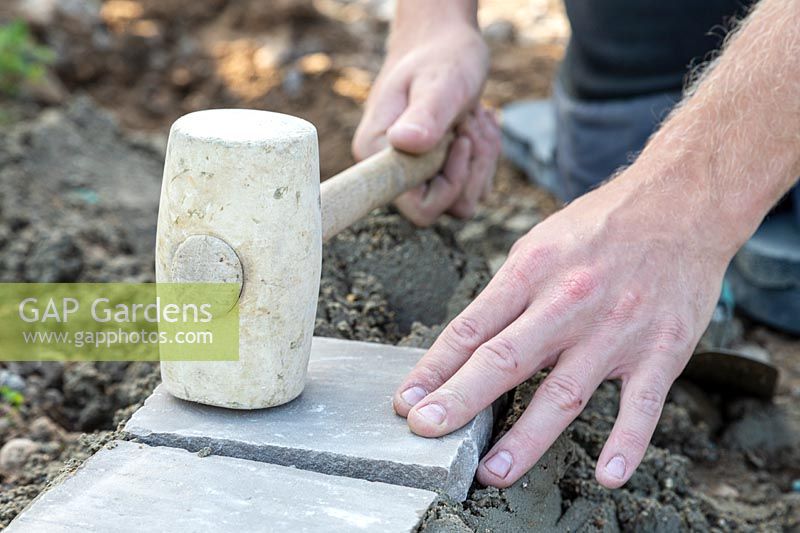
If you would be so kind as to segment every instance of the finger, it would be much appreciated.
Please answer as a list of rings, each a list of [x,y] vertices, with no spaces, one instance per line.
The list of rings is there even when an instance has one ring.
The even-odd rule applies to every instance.
[[[486,201],[492,193],[494,186],[494,177],[495,173],[493,172],[489,180],[486,181],[483,191],[480,198],[481,201]]]
[[[508,487],[534,466],[567,427],[582,411],[594,391],[605,378],[605,368],[601,365],[592,363],[593,351],[575,348],[561,356],[558,363],[537,389],[531,402],[517,422],[489,451],[479,465],[477,473],[478,480],[486,486]]]
[[[459,133],[469,138],[472,143],[473,148],[468,168],[468,175],[461,193],[457,199],[449,206],[448,213],[459,218],[468,218],[474,215],[477,206],[478,198],[483,187],[483,181],[485,176],[481,174],[480,165],[477,160],[479,151],[484,149],[480,146],[483,141],[480,135],[478,121],[475,115],[469,115],[459,126]]]
[[[411,83],[408,96],[408,106],[387,132],[388,139],[395,148],[413,153],[424,153],[434,148],[462,112],[467,108],[468,100],[466,88],[458,82],[458,78],[443,70],[434,70],[418,74]]]
[[[469,174],[469,162],[472,149],[471,141],[466,136],[457,138],[451,149],[442,174],[436,177],[423,187],[419,187],[401,196],[394,203],[404,216],[417,226],[424,227],[433,223],[460,195]]]
[[[506,265],[495,276],[473,302],[468,305],[464,311],[451,321],[434,343],[398,388],[393,399],[394,409],[400,416],[407,416],[411,408],[433,391],[437,389],[456,372],[481,344],[493,337],[520,316],[529,303],[530,284],[517,270]]]
[[[621,394],[619,412],[611,433],[597,461],[596,478],[603,485],[609,488],[617,488],[626,483],[637,467],[641,463],[660,417],[664,402],[672,382],[675,376],[668,376],[661,370],[646,372],[641,371],[632,375],[628,381],[624,383]]]
[[[599,298],[597,277],[582,268],[571,272],[555,283],[549,273],[549,264],[554,253],[553,249],[528,247],[526,252],[508,258],[498,274],[522,292],[523,309],[528,308],[510,326],[505,327],[511,320],[499,324],[502,330],[481,338],[481,342],[471,346],[458,345],[458,338],[450,339],[447,329],[439,339],[461,348],[458,355],[462,362],[444,379],[452,378],[415,405],[409,414],[409,427],[416,433],[427,437],[446,434],[460,427],[501,394],[526,379],[537,369],[552,363],[560,352],[576,344],[582,334],[581,328],[569,326],[583,324],[591,318],[592,306],[586,304]],[[487,314],[474,317],[479,321],[487,321],[489,316],[503,309],[506,303],[498,301],[483,311]],[[432,410],[420,411],[430,404],[436,404],[437,419],[426,420],[425,415]]]
[[[473,156],[470,166],[470,177],[459,200],[454,204],[450,211],[455,216],[466,218],[473,216],[480,200],[487,188],[487,183],[491,182],[495,173],[498,151],[496,140],[493,138],[489,116],[483,109],[477,109],[475,117],[466,121],[463,127],[473,144]]]
[[[454,431],[465,424],[502,394],[527,379],[538,370],[552,363],[558,352],[553,346],[554,336],[551,332],[559,329],[546,318],[547,311],[539,307],[531,307],[499,333],[479,346],[474,352],[450,378],[416,405],[408,414],[408,424],[412,431],[420,435],[429,437],[438,436]]]
[[[395,76],[390,76],[389,78],[377,81],[370,94],[365,106],[364,114],[358,126],[353,139],[352,150],[354,157],[358,162],[388,146],[386,132],[389,128],[405,110],[408,104],[408,82]]]
[[[481,108],[482,112],[481,129],[485,138],[491,140],[495,151],[498,155],[502,150],[502,137],[500,127],[495,112],[486,108]]]
[[[477,134],[480,140],[480,150],[477,151],[480,157],[490,162],[489,166],[493,168],[501,152],[500,133],[499,127],[496,122],[491,112],[485,109],[481,108],[478,113],[477,122]]]

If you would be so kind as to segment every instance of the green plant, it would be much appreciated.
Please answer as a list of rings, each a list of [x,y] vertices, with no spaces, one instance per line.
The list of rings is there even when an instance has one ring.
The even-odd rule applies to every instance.
[[[3,385],[0,389],[0,400],[4,403],[10,405],[14,407],[20,407],[24,402],[24,397],[21,393]]]
[[[15,94],[22,83],[36,81],[44,74],[46,66],[53,61],[54,56],[51,50],[46,47],[38,45],[34,40],[27,25],[20,21],[0,25],[0,92],[8,94]]]

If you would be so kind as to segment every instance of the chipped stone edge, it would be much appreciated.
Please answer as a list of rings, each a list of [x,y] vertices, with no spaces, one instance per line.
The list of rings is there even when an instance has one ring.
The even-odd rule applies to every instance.
[[[445,484],[447,495],[461,502],[466,499],[481,457],[488,446],[493,430],[493,420],[492,407],[488,407],[476,415],[470,424],[475,432],[470,438],[464,440],[457,451],[449,473],[448,479]],[[458,474],[465,472],[469,475],[459,477]]]

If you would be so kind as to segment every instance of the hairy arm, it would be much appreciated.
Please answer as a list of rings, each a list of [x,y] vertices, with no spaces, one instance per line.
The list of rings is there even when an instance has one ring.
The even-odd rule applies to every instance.
[[[536,391],[526,411],[481,460],[477,476],[483,484],[509,486],[532,467],[582,409],[603,379],[621,381],[620,407],[613,429],[597,460],[596,477],[605,487],[618,487],[627,482],[644,457],[670,387],[688,361],[713,312],[726,267],[739,246],[753,233],[764,216],[795,180],[800,168],[800,0],[762,0],[681,104],[652,138],[636,161],[607,184],[579,198],[538,225],[514,245],[506,262],[481,294],[450,323],[394,395],[394,408],[417,434],[434,437],[457,430],[500,395],[546,367],[551,369]]]
[[[707,226],[721,242],[736,250],[752,234],[768,211],[794,183],[800,173],[800,2],[796,0],[763,0],[727,40],[722,53],[712,61],[689,88],[686,97],[651,140],[635,164],[635,173],[650,176],[655,193],[671,189],[665,182],[675,180],[686,190],[687,199],[699,212],[696,218],[715,222]]]
[[[426,37],[442,31],[443,27],[453,24],[464,24],[478,29],[477,12],[478,0],[398,0],[396,11],[388,44],[390,53],[394,44],[405,46],[412,43],[404,42],[417,36]]]

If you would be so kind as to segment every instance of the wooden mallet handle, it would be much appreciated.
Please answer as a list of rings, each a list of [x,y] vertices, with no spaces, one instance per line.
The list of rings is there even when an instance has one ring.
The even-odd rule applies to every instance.
[[[449,133],[433,150],[421,155],[414,155],[387,148],[328,179],[321,184],[322,237],[325,242],[366,215],[374,209],[388,204],[401,194],[423,183],[435,175],[443,167],[453,135]]]

